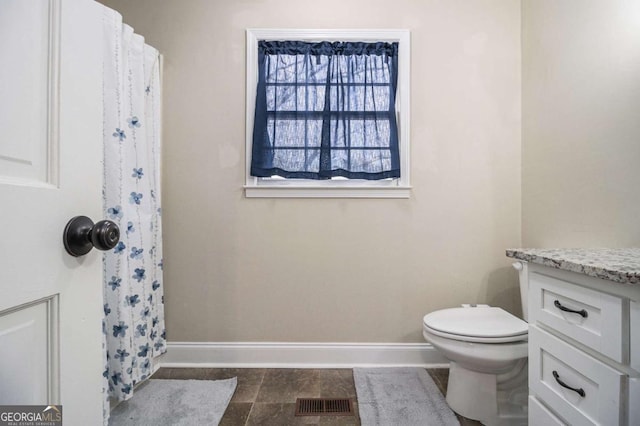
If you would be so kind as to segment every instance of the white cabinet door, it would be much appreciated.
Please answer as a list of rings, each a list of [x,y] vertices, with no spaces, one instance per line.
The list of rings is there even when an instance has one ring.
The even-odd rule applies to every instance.
[[[572,425],[615,425],[624,424],[622,410],[624,404],[626,381],[625,374],[594,358],[555,336],[532,325],[529,331],[529,386],[535,396]]]
[[[628,350],[624,332],[626,321],[624,303],[622,298],[583,287],[570,282],[535,272],[530,274],[529,291],[530,296],[529,309],[529,320],[531,324],[541,323],[603,354],[616,361],[623,363],[628,361]]]
[[[0,175],[0,404],[62,404],[65,425],[100,425],[102,416],[101,373],[103,369],[101,339],[102,298],[101,281],[101,253],[94,251],[83,257],[75,258],[68,255],[63,248],[62,233],[66,223],[72,216],[85,215],[95,220],[101,219],[102,158],[102,82],[101,17],[99,5],[90,0],[1,0],[0,6]]]

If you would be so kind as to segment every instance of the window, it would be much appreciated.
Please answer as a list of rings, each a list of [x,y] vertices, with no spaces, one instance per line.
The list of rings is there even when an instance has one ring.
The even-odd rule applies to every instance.
[[[247,166],[246,197],[381,197],[404,198],[409,196],[408,77],[409,32],[396,30],[358,31],[247,30]]]

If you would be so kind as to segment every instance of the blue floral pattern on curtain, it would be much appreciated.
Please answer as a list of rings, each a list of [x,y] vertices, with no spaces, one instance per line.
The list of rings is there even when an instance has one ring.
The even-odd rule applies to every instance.
[[[258,79],[252,149],[251,175],[258,177],[280,176],[285,178],[326,179],[339,176],[354,179],[376,180],[401,177],[395,105],[398,68],[398,43],[331,42],[263,41],[258,42]]]
[[[104,255],[104,324],[106,364],[104,374],[106,390],[105,394],[117,400],[126,400],[132,396],[134,386],[152,375],[154,358],[166,351],[162,278],[162,234],[160,188],[160,92],[158,51],[144,43],[143,37],[134,34],[132,28],[122,24],[121,16],[113,10],[104,8],[105,33],[104,72],[104,174],[103,189],[105,216],[120,225],[121,239],[116,248]],[[108,416],[108,405],[106,405],[105,420]]]

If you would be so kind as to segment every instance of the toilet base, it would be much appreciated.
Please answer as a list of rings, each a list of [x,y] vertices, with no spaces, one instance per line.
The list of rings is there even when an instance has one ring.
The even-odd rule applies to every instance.
[[[517,366],[518,370],[500,376],[472,371],[467,369],[452,361],[450,364],[450,368],[446,401],[453,410],[462,416],[479,421],[485,425],[494,426],[504,426],[527,425],[527,365],[525,360]]]

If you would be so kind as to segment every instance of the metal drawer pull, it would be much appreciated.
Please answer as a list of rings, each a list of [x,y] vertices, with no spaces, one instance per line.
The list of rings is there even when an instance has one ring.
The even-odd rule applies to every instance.
[[[583,318],[587,318],[588,317],[588,313],[585,309],[579,310],[575,310],[568,308],[564,306],[557,300],[554,301],[554,306],[561,310],[566,312],[578,314],[582,316]]]
[[[585,392],[582,388],[574,388],[568,385],[561,380],[557,371],[553,370],[555,371],[552,372],[554,377],[558,384],[559,384],[563,387],[573,391],[577,393],[582,397],[585,397],[586,393]]]

